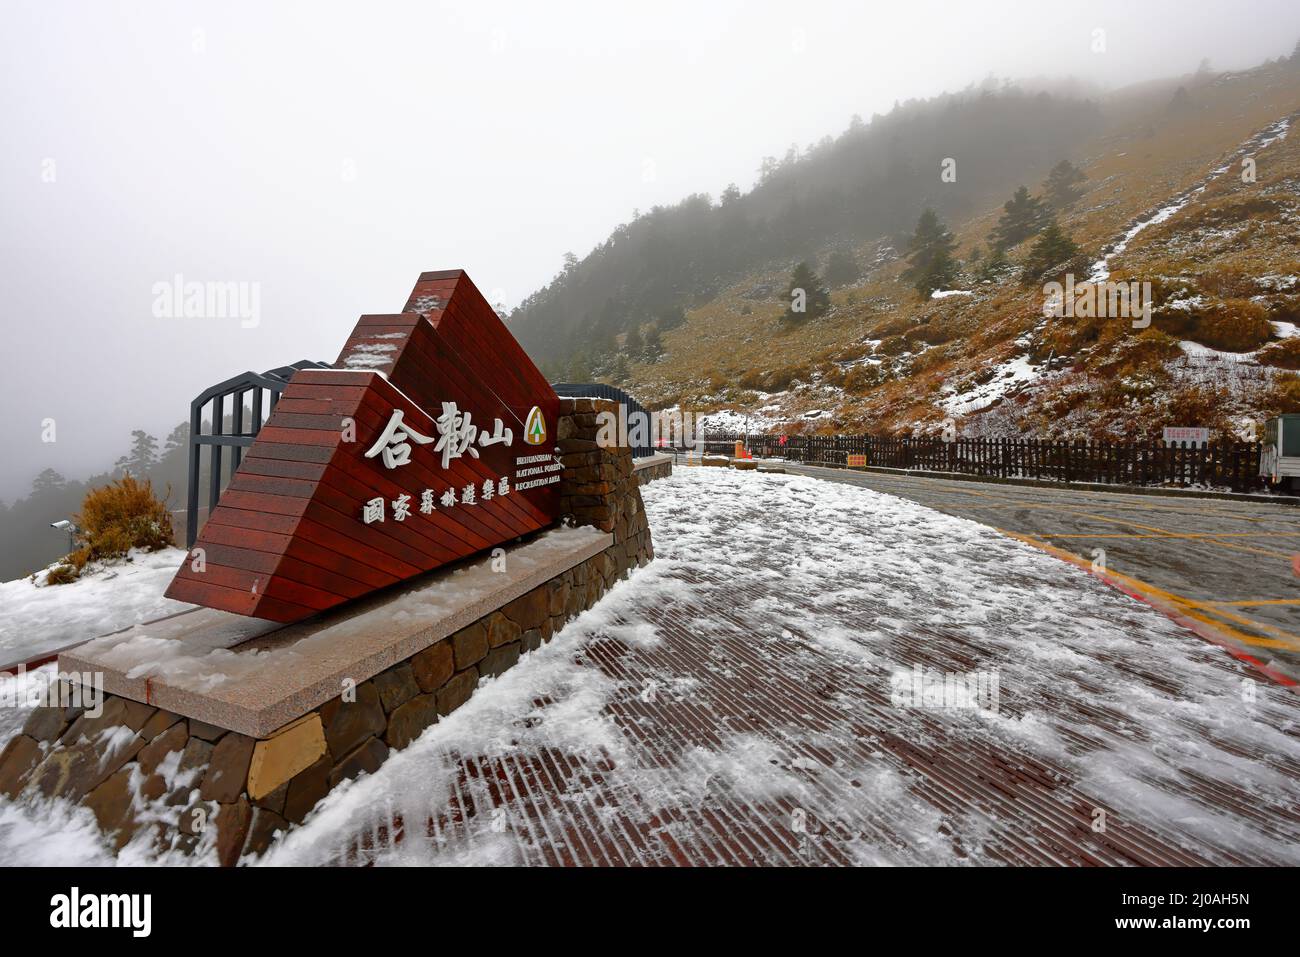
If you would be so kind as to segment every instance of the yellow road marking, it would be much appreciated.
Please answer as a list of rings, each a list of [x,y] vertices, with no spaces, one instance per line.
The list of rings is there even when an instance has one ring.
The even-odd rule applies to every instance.
[[[1118,524],[1159,534],[1166,537],[1176,537],[1185,533],[1179,533],[1156,526],[1152,526],[1128,519],[1122,519],[1090,512],[1077,511],[1072,514],[1077,514],[1097,520],[1113,524]],[[1250,552],[1280,558],[1290,562],[1291,555],[1265,549],[1261,549],[1221,541],[1209,536],[1213,533],[1207,533],[1202,541],[1230,549]]]
[[[1280,605],[1300,605],[1300,598],[1294,599],[1255,599],[1224,601],[1206,601],[1204,604],[1211,606],[1230,606],[1237,607],[1241,606]]]
[[[978,509],[1021,509],[1029,511],[1050,510],[1066,514],[1090,514],[1078,506],[1071,506],[1061,503],[1021,501],[1017,500],[1009,501],[1003,500],[995,504],[974,503],[969,501],[939,502],[915,499],[911,499],[925,506],[936,508],[955,507],[972,507]],[[1192,510],[1166,509],[1174,514],[1201,517],[1209,514],[1235,521],[1255,523],[1269,521],[1278,523],[1281,519],[1274,517],[1247,516],[1231,513],[1217,513],[1202,509]],[[1116,511],[1128,510],[1141,512],[1151,510],[1135,506],[1128,506],[1118,503],[1103,503],[1109,510]],[[1294,524],[1300,528],[1300,515]]]
[[[1110,533],[1074,533],[1036,532],[1040,537],[1056,539],[1090,539],[1094,538],[1111,539],[1189,539],[1212,538],[1256,538],[1279,537],[1300,537],[1300,530],[1293,532],[1250,532],[1228,533],[1181,533],[1171,532],[1166,534]]]
[[[1216,608],[1205,608],[1204,604],[1158,587],[1106,567],[1105,574],[1126,584],[1137,592],[1159,599],[1174,605],[1179,613],[1213,627],[1238,641],[1255,647],[1278,648],[1300,651],[1300,637],[1263,623]],[[1074,564],[1089,565],[1087,559],[1037,539],[1032,536],[1004,529],[996,529],[1002,533],[1069,561]],[[1203,608],[1221,617],[1249,627],[1275,633],[1284,637],[1275,639],[1251,635],[1197,612],[1195,608]]]

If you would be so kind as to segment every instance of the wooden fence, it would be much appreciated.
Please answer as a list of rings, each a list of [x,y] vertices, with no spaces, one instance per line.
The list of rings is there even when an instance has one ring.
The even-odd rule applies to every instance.
[[[1112,484],[1228,488],[1238,492],[1259,491],[1266,487],[1259,473],[1260,443],[1226,443],[1184,444],[999,439],[888,438],[863,435],[792,435],[723,433],[711,432],[703,436],[706,452],[731,451],[740,439],[753,455],[812,464],[847,465],[849,455],[863,455],[868,466],[1015,478]]]

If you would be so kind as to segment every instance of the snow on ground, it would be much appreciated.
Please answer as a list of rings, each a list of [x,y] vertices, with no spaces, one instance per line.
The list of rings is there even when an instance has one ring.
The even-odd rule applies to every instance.
[[[186,554],[181,549],[169,548],[154,552],[132,550],[131,560],[104,566],[67,585],[36,585],[30,577],[0,583],[0,665],[36,658],[51,650],[194,607],[162,596]],[[36,574],[36,582],[44,581],[44,572]]]
[[[955,296],[970,296],[975,294],[971,291],[967,290],[934,290],[931,294],[931,299],[943,299]]]
[[[988,381],[960,394],[948,394],[938,404],[950,415],[964,415],[987,408],[1014,390],[1039,378],[1043,367],[1032,364],[1027,355],[1015,356],[995,368],[993,376]]]
[[[1218,350],[1191,340],[1180,340],[1178,344],[1187,356],[1210,361],[1219,361],[1227,363],[1240,362],[1253,363],[1255,352],[1233,352]]]
[[[1115,820],[1139,821],[1192,848],[1205,841],[1246,856],[1300,863],[1300,848],[1188,794],[1187,775],[1241,789],[1257,810],[1295,807],[1300,791],[1282,767],[1300,756],[1291,728],[1296,716],[1264,686],[1247,702],[1228,656],[1083,572],[984,526],[863,488],[792,475],[682,468],[642,489],[658,557],[504,675],[482,685],[468,703],[371,774],[336,788],[305,822],[275,843],[262,863],[316,866],[338,862],[354,843],[375,837],[398,816],[414,825],[400,844],[379,842],[363,858],[378,864],[513,864],[527,859],[527,847],[564,840],[563,815],[583,806],[584,824],[616,828],[619,815],[680,823],[681,810],[717,800],[767,807],[795,803],[813,820],[844,823],[846,855],[858,863],[987,863],[986,844],[1034,840],[1017,821],[937,809],[909,767],[864,740],[859,725],[874,725],[922,750],[993,748],[1061,768],[1081,795],[1102,795]],[[797,709],[764,711],[774,730],[760,736],[717,719],[716,737],[676,743],[667,730],[647,729],[656,755],[634,745],[626,705],[651,692],[705,715],[713,714],[700,683],[700,662],[732,692],[759,695],[769,674],[811,687],[835,673],[859,691],[841,689],[823,703],[846,711],[846,720],[819,724]],[[558,834],[533,834],[552,825],[493,806],[491,786],[478,774],[466,782],[461,761],[508,760],[520,767],[549,753],[565,753],[598,768],[603,801],[584,804],[583,778],[567,779],[557,800]],[[960,662],[971,653],[1000,678],[1002,708],[922,711],[888,707],[891,677],[912,666],[918,634],[921,646]],[[0,862],[103,862],[104,855],[76,814],[0,801]],[[457,787],[474,787],[475,814],[451,813],[454,825],[428,839],[420,822],[444,814]],[[742,641],[763,664],[732,688],[728,677],[741,663],[718,650],[723,639]],[[669,614],[698,639],[690,661],[655,652],[682,638],[659,630]],[[657,672],[621,678],[599,664],[612,654],[621,661],[660,661]],[[141,862],[148,854],[133,842],[122,859]],[[1107,715],[1106,727],[1093,726],[1090,715]],[[816,756],[839,755],[830,766]]]
[[[788,422],[788,418],[780,415],[780,404],[768,404],[752,412],[747,412],[730,409],[725,409],[697,416],[696,429],[698,433],[710,432],[735,433],[754,432],[763,432]]]
[[[1106,282],[1110,276],[1110,263],[1114,258],[1123,254],[1138,234],[1150,227],[1167,221],[1183,209],[1205,190],[1212,181],[1235,166],[1241,157],[1252,154],[1286,137],[1292,118],[1288,116],[1256,134],[1238,148],[1227,162],[1212,170],[1204,180],[1176,196],[1169,202],[1138,221],[1094,263],[1087,281],[1093,283]]]

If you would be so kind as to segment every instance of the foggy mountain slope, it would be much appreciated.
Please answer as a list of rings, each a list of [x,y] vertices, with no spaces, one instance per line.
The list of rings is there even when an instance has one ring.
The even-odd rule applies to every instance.
[[[920,207],[931,204],[946,217],[964,218],[984,207],[1024,177],[1035,176],[1073,148],[1096,123],[1097,107],[1086,99],[992,87],[905,104],[866,123],[856,118],[846,132],[802,151],[793,146],[783,159],[763,159],[759,184],[743,195],[731,186],[715,200],[701,194],[688,197],[672,207],[657,207],[617,229],[604,243],[528,298],[510,316],[510,327],[536,360],[547,365],[564,364],[575,350],[598,355],[614,350],[614,337],[626,332],[632,323],[656,320],[665,310],[707,302],[723,284],[771,262],[805,258],[832,240],[859,242],[910,230]],[[960,156],[959,189],[938,180],[940,161]]]
[[[1240,433],[1252,418],[1300,407],[1300,340],[1286,341],[1297,323],[1297,202],[1300,167],[1299,137],[1263,135],[1300,109],[1300,57],[1233,74],[1204,73],[1113,94],[1085,108],[1082,124],[1090,132],[980,195],[964,181],[973,164],[957,149],[957,183],[939,183],[939,152],[912,194],[890,196],[901,222],[873,239],[828,232],[801,254],[772,258],[687,306],[683,324],[662,333],[665,355],[655,362],[590,361],[594,376],[621,383],[649,404],[748,415],[751,428],[888,432],[937,431],[951,417],[967,435],[1156,436],[1164,424],[1198,424]],[[1141,220],[1163,209],[1169,217],[1140,231],[1107,261],[1113,280],[1152,283],[1152,328],[1138,330],[1122,319],[1043,318],[1043,276],[980,277],[988,235],[1016,184],[1040,194],[1049,168],[1062,157],[1071,159],[1087,176],[1080,199],[1057,217],[1065,233],[1081,248],[1070,269],[1078,281]],[[901,279],[906,237],[925,203],[933,204],[956,237],[963,295],[926,300]],[[823,275],[832,253],[848,251],[863,271],[863,278],[832,290],[829,314],[792,325],[779,320],[793,263],[804,257]],[[1257,182],[1242,183],[1239,162],[1246,152],[1257,162]],[[1021,267],[1030,256],[1032,238],[1007,250],[1013,266]]]

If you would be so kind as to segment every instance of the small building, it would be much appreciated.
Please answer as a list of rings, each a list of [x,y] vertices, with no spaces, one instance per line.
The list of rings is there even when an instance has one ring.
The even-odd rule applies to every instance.
[[[1265,423],[1264,445],[1260,457],[1260,474],[1274,485],[1286,483],[1292,491],[1300,491],[1300,414],[1285,414],[1270,419]]]

